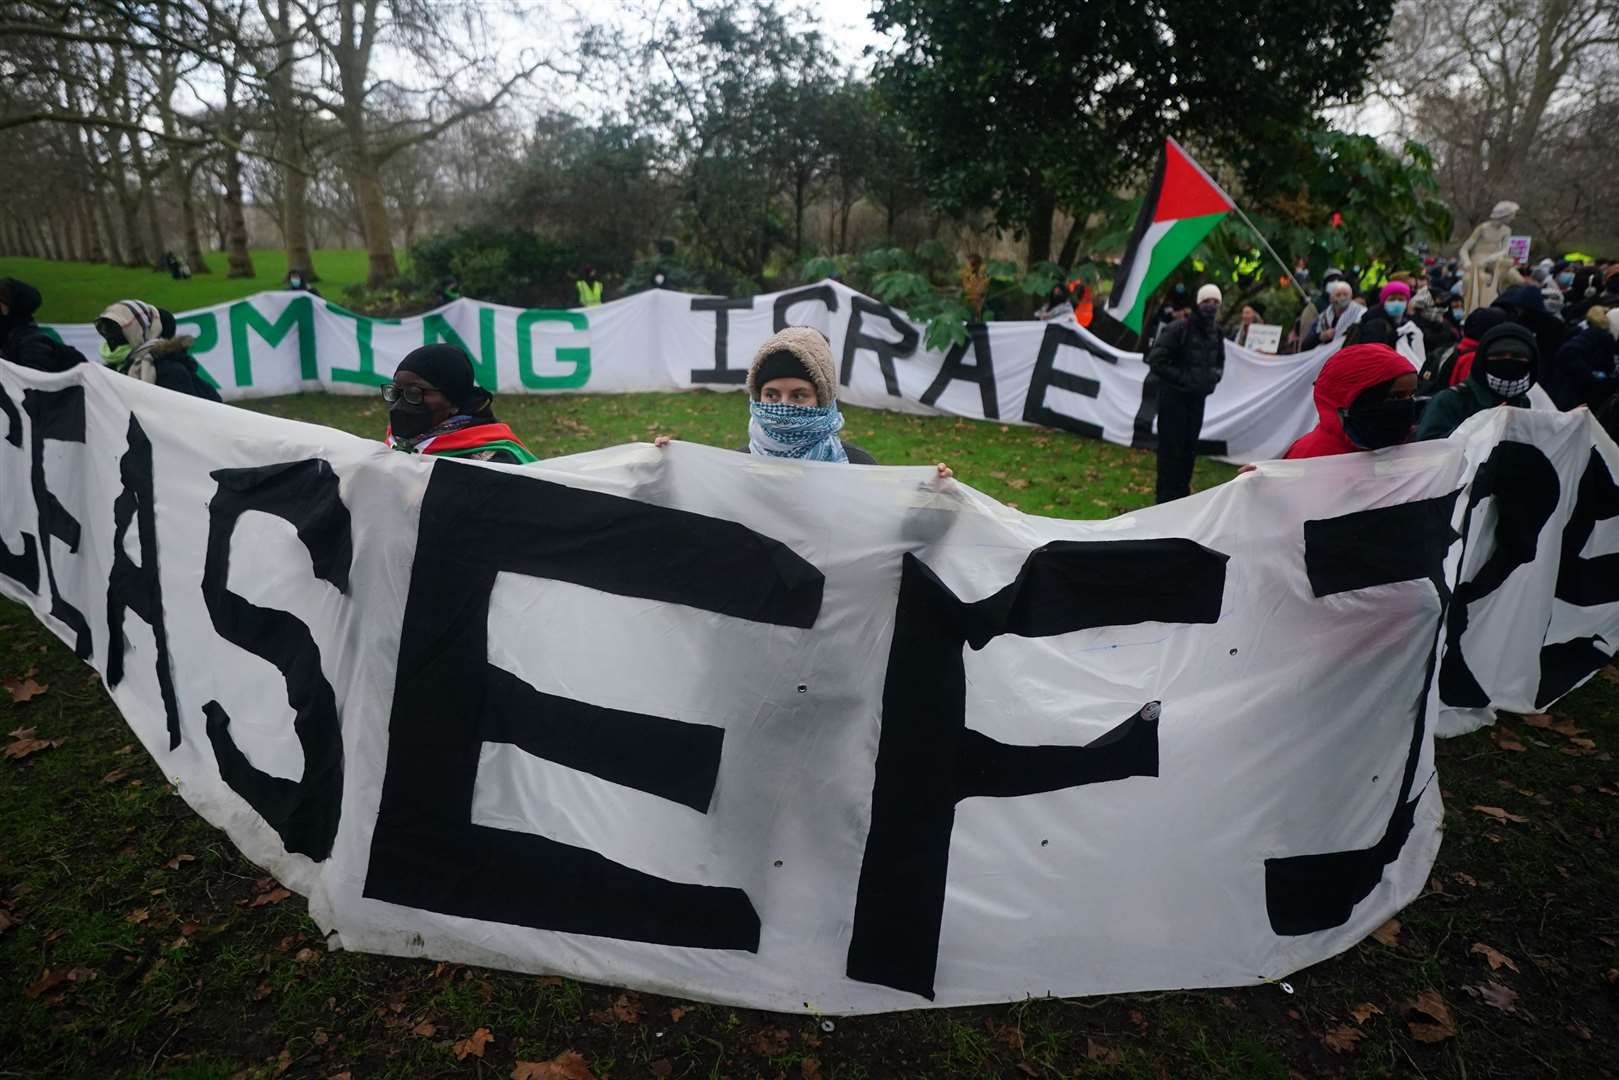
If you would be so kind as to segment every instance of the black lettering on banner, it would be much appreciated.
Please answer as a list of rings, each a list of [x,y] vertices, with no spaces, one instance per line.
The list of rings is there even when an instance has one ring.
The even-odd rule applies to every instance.
[[[37,594],[39,583],[39,569],[35,536],[19,529],[22,549],[20,553],[11,551],[0,536],[0,573],[15,581],[29,592]],[[0,386],[0,414],[5,417],[7,425],[5,441],[15,448],[21,449],[23,444],[21,413],[3,386]]]
[[[1066,346],[1081,349],[1107,362],[1117,364],[1116,358],[1102,351],[1091,349],[1077,331],[1067,326],[1050,324],[1045,329],[1029,386],[1023,413],[1023,421],[1037,425],[1061,429],[1092,438],[1103,438],[1102,425],[1076,418],[1051,408],[1046,402],[1047,393],[1052,387],[1095,399],[1101,386],[1097,380],[1063,371],[1055,366],[1058,350]]]
[[[851,295],[851,309],[846,331],[840,371],[840,385],[851,385],[855,357],[858,352],[866,350],[875,354],[884,379],[887,394],[892,397],[901,397],[894,360],[898,358],[908,358],[914,354],[920,341],[919,332],[890,307],[861,295]],[[899,335],[897,342],[870,334],[864,330],[863,321],[868,316],[882,316]]]
[[[86,418],[83,386],[70,386],[54,391],[24,390],[24,408],[30,419],[32,488],[37,507],[39,545],[51,594],[50,615],[74,631],[74,652],[81,660],[89,660],[93,654],[92,632],[83,613],[60,594],[51,551],[51,539],[60,539],[73,554],[79,551],[82,527],[49,489],[45,478],[44,445],[48,441],[85,443]]]
[[[789,548],[738,523],[456,462],[437,462],[422,503],[390,722],[388,760],[363,894],[367,897],[453,915],[558,931],[687,947],[757,951],[760,931],[758,914],[743,889],[671,881],[615,863],[597,852],[533,834],[473,824],[471,817],[481,747],[506,742],[539,757],[706,812],[717,780],[723,728],[612,709],[543,693],[489,662],[489,609],[498,573],[568,582],[616,595],[666,602],[776,626],[809,628],[819,614],[824,577]]]
[[[1384,868],[1397,859],[1411,830],[1422,790],[1411,796],[1426,729],[1427,704],[1450,594],[1442,571],[1446,552],[1458,536],[1450,524],[1459,490],[1443,496],[1304,523],[1305,565],[1313,594],[1318,598],[1384,585],[1415,581],[1430,581],[1438,595],[1440,607],[1419,693],[1415,697],[1411,740],[1396,801],[1382,837],[1368,848],[1265,859],[1266,905],[1272,928],[1279,935],[1303,935],[1342,925],[1381,880]]]
[[[229,731],[230,717],[217,700],[205,703],[206,730],[224,782],[274,828],[287,850],[321,861],[331,853],[340,819],[344,768],[340,718],[332,686],[323,673],[320,650],[306,624],[288,612],[258,607],[229,589],[230,547],[236,524],[244,513],[256,510],[291,522],[311,558],[314,575],[347,595],[353,554],[351,518],[341,498],[337,477],[323,459],[308,459],[259,467],[216,470],[210,474],[219,486],[209,506],[210,518],[202,590],[214,628],[222,638],[273,664],[283,675],[304,760],[304,772],[297,782],[273,776],[255,767],[237,747]]]
[[[729,346],[729,313],[734,310],[751,311],[754,303],[751,298],[696,297],[690,301],[690,311],[713,311],[716,319],[715,332],[714,369],[691,369],[690,374],[691,383],[698,384],[740,385],[746,382],[747,368],[732,369],[728,366]]]
[[[1031,553],[1013,583],[977,603],[964,603],[917,557],[905,554],[892,644],[885,680],[871,819],[861,868],[847,968],[848,977],[932,998],[956,804],[970,797],[1012,797],[1158,773],[1157,703],[1149,703],[1087,746],[1013,746],[966,727],[964,646],[981,649],[998,636],[1046,637],[1084,629],[1145,623],[1214,623],[1221,610],[1227,556],[1181,538],[1131,541],[1053,542]]]
[[[789,309],[797,303],[814,301],[822,304],[830,312],[836,312],[838,308],[838,296],[836,290],[829,284],[821,284],[783,293],[774,301],[773,314],[773,332],[778,332],[790,325],[788,319]]]
[[[1581,556],[1594,531],[1597,522],[1619,516],[1619,489],[1600,453],[1593,447],[1579,484],[1575,505],[1562,533],[1555,599],[1581,607],[1591,607],[1619,602],[1619,552],[1589,557]],[[1537,707],[1545,708],[1610,662],[1612,653],[1597,646],[1608,642],[1596,635],[1543,646],[1540,653],[1541,676],[1537,692]]]
[[[968,326],[969,340],[955,345],[948,351],[935,379],[920,398],[921,404],[933,406],[951,381],[960,380],[976,384],[980,392],[982,416],[986,419],[999,419],[998,399],[988,327],[980,322]],[[975,362],[969,365],[963,362],[969,344],[974,352]]]
[[[1485,708],[1491,700],[1470,669],[1461,642],[1469,624],[1469,606],[1496,591],[1514,571],[1535,561],[1539,534],[1557,510],[1561,488],[1557,471],[1537,446],[1514,441],[1498,442],[1469,485],[1462,534],[1464,544],[1468,542],[1474,510],[1484,498],[1495,496],[1496,521],[1490,554],[1472,579],[1458,584],[1446,618],[1446,647],[1439,671],[1440,702],[1447,706],[1462,708]]]
[[[109,636],[105,677],[110,688],[122,682],[127,641],[123,631],[125,613],[130,611],[149,625],[155,641],[157,681],[165,711],[170,751],[178,748],[182,739],[163,609],[155,517],[153,447],[134,413],[130,414],[126,451],[119,463],[121,490],[114,502],[113,563],[108,580],[107,609]],[[136,537],[141,555],[141,565],[136,565],[126,552],[125,539],[132,522],[136,527]]]

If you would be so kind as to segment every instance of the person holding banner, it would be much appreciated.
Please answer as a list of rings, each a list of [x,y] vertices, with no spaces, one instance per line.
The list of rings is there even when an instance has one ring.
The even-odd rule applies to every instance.
[[[1407,442],[1416,423],[1415,394],[1419,377],[1408,360],[1386,344],[1347,345],[1329,358],[1314,383],[1314,398],[1319,418],[1317,427],[1293,443],[1283,459],[1311,458],[1379,449]]]
[[[388,447],[404,452],[524,465],[538,460],[509,427],[493,416],[491,395],[477,385],[469,356],[457,346],[442,343],[423,346],[412,351],[399,363],[392,381],[381,386],[381,394],[389,409],[389,427],[384,437]]]
[[[1188,496],[1206,401],[1223,376],[1226,343],[1216,322],[1222,301],[1220,289],[1210,282],[1198,289],[1196,312],[1189,318],[1174,322],[1157,335],[1144,359],[1157,386],[1157,471],[1156,502],[1163,503]]]
[[[1459,385],[1449,387],[1432,398],[1426,407],[1414,438],[1419,441],[1446,438],[1469,417],[1482,410],[1499,406],[1531,408],[1527,393],[1534,383],[1539,358],[1536,337],[1522,326],[1507,321],[1487,332],[1479,345],[1467,380]]]

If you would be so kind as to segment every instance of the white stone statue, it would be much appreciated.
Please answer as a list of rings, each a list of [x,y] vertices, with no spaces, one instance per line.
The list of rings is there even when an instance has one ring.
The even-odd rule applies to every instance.
[[[1488,220],[1479,224],[1461,247],[1458,256],[1459,267],[1462,273],[1464,303],[1466,312],[1490,305],[1508,283],[1507,278],[1512,269],[1512,260],[1509,249],[1512,221],[1520,206],[1510,200],[1496,203]]]

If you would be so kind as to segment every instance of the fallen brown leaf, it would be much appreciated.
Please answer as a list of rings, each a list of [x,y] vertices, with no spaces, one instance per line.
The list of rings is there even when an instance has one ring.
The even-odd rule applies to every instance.
[[[1528,823],[1529,819],[1494,806],[1474,805],[1472,809],[1500,821],[1508,821],[1516,823]]]
[[[1469,950],[1471,954],[1477,954],[1484,957],[1492,971],[1499,970],[1503,965],[1516,973],[1520,970],[1515,962],[1497,950],[1483,943],[1475,943]]]
[[[49,684],[41,684],[37,682],[30,676],[26,676],[20,679],[14,677],[0,681],[0,687],[4,688],[10,696],[13,703],[25,703],[49,690]]]
[[[283,901],[292,895],[291,891],[284,888],[277,887],[256,895],[248,906],[254,908]]]
[[[274,1074],[278,1076],[285,1072],[290,1066],[292,1062],[292,1056],[289,1049],[284,1048],[279,1054],[276,1059],[276,1065]]]
[[[682,1007],[672,1007],[670,1011],[671,1020],[676,1023],[680,1022],[688,1010]]]
[[[45,749],[57,747],[66,742],[65,737],[53,739],[42,739],[35,737],[35,728],[19,728],[9,733],[14,740],[0,749],[0,753],[14,760],[18,760]]]
[[[1357,1028],[1349,1025],[1342,1025],[1325,1033],[1321,1038],[1321,1042],[1330,1050],[1336,1053],[1348,1053],[1353,1051],[1356,1043],[1365,1037],[1365,1033]]]
[[[101,779],[101,784],[108,784],[115,783],[125,778],[128,774],[126,769],[119,768],[111,771],[104,775]]]
[[[465,1039],[456,1041],[452,1048],[454,1055],[459,1062],[469,1056],[483,1057],[485,1047],[494,1040],[490,1029],[480,1027]]]
[[[510,1076],[512,1080],[596,1080],[594,1074],[590,1071],[581,1055],[575,1051],[569,1050],[561,1053],[551,1060],[542,1062],[518,1061]]]
[[[786,1051],[790,1038],[789,1034],[785,1029],[775,1028],[759,1032],[755,1037],[754,1044],[757,1051],[760,1055],[768,1057],[781,1055]]]
[[[1591,1041],[1593,1038],[1593,1034],[1588,1026],[1578,1021],[1572,1021],[1567,1026],[1567,1030],[1573,1035],[1583,1041]]]
[[[1402,925],[1399,920],[1391,918],[1381,926],[1372,932],[1371,937],[1377,941],[1389,947],[1395,947]]]
[[[1122,1052],[1105,1046],[1093,1040],[1087,1039],[1086,1055],[1089,1060],[1098,1061],[1108,1065],[1122,1064],[1124,1057]]]
[[[805,1058],[800,1063],[800,1070],[803,1080],[820,1080],[822,1075],[820,1061],[815,1058]]]
[[[1452,873],[1452,880],[1460,884],[1471,887],[1477,887],[1479,883],[1476,879],[1464,872],[1457,871]]]
[[[1553,729],[1555,721],[1553,717],[1547,714],[1530,714],[1522,717],[1523,721],[1529,726],[1543,730]]]
[[[1350,1009],[1350,1014],[1357,1024],[1364,1024],[1372,1015],[1382,1015],[1383,1011],[1373,1003],[1367,1002],[1355,1006]]]
[[[1464,988],[1473,993],[1486,1004],[1504,1013],[1511,1014],[1515,1012],[1515,1003],[1519,995],[1511,989],[1493,980],[1481,986]]]
[[[68,978],[68,970],[55,970],[46,968],[38,980],[25,987],[24,992],[25,996],[30,999],[36,999],[42,994],[58,985]]]
[[[137,925],[143,924],[149,920],[150,916],[149,908],[138,908],[129,912],[126,916],[126,922]]]
[[[1426,990],[1419,994],[1416,1000],[1406,1005],[1408,1027],[1413,1037],[1422,1042],[1435,1043],[1454,1037],[1456,1033],[1453,1019],[1448,1006],[1436,990]]]
[[[436,1025],[430,1022],[425,1021],[416,1025],[410,1029],[410,1034],[420,1037],[431,1037],[436,1033],[437,1029]]]
[[[673,1072],[673,1064],[668,1058],[662,1058],[650,1062],[648,1067],[652,1074],[660,1079],[670,1077]]]
[[[1492,729],[1491,739],[1502,750],[1512,752],[1526,752],[1528,747],[1512,733],[1498,725]]]
[[[177,870],[181,864],[188,862],[195,861],[196,856],[186,853],[179,853],[163,864],[165,869],[173,870]]]
[[[352,1072],[348,1071],[333,1074],[326,1080],[352,1080]]]
[[[254,997],[254,1001],[262,1001],[271,996],[273,990],[269,982],[266,980],[260,983],[255,992]]]

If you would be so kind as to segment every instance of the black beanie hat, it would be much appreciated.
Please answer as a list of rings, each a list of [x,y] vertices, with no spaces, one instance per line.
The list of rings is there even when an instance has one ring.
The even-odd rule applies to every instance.
[[[445,343],[438,343],[417,348],[405,356],[396,369],[413,373],[423,378],[438,390],[462,412],[472,413],[488,402],[489,394],[476,384],[470,359],[461,348]]]
[[[1510,316],[1502,309],[1490,307],[1477,309],[1467,315],[1462,324],[1463,333],[1465,337],[1478,341],[1482,340],[1489,331],[1507,322]]]
[[[754,378],[754,385],[761,389],[769,382],[778,378],[795,378],[814,383],[813,377],[801,359],[788,349],[776,349],[762,358]]]
[[[1475,356],[1475,368],[1482,368],[1490,355],[1506,344],[1510,343],[1522,346],[1532,362],[1538,359],[1539,351],[1536,336],[1528,329],[1516,323],[1508,322],[1490,329],[1481,340]]]

